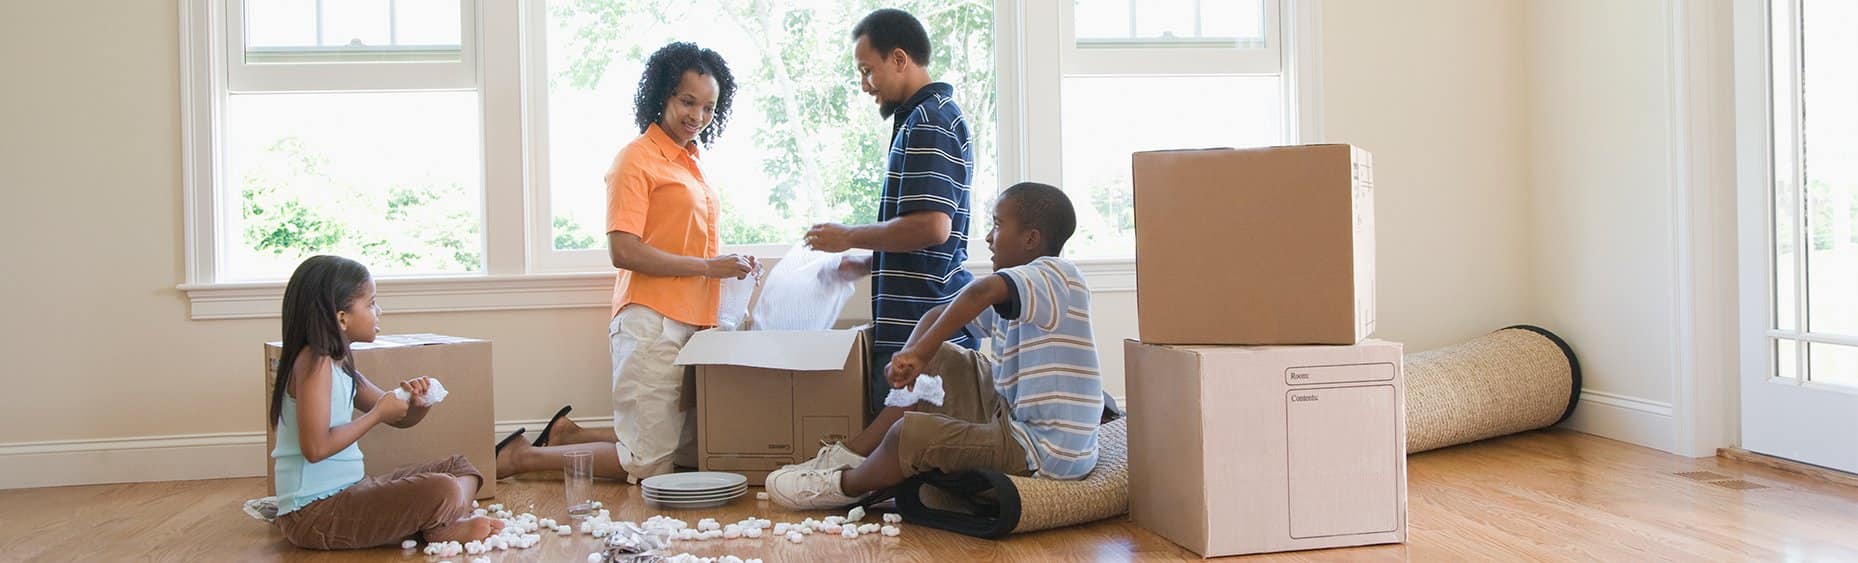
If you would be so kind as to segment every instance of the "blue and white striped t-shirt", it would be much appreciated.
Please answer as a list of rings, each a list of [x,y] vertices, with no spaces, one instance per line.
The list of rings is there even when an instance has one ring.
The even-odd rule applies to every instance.
[[[911,252],[874,252],[872,267],[872,294],[874,330],[870,393],[871,405],[880,405],[889,388],[883,371],[893,353],[901,349],[924,314],[935,306],[950,302],[973,278],[961,265],[966,260],[970,207],[969,190],[974,167],[969,129],[960,107],[952,100],[953,87],[944,83],[930,83],[900,105],[894,115],[892,140],[887,159],[888,169],[878,210],[878,221],[885,221],[920,211],[943,212],[951,218],[949,237],[941,244]],[[978,345],[978,335],[965,330],[948,341],[972,349]]]
[[[1041,476],[1056,479],[1079,479],[1089,474],[1098,460],[1097,433],[1104,407],[1101,381],[1090,318],[1089,291],[1075,265],[1060,257],[1041,257],[1028,264],[996,272],[1011,286],[1013,298],[1003,313],[992,307],[981,314],[972,325],[985,331],[995,363],[993,376],[995,387],[1009,406],[1015,436],[1028,447],[1028,466]]]

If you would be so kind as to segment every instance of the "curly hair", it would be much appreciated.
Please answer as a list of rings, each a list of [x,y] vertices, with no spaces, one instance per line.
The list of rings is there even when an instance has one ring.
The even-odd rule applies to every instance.
[[[718,53],[689,42],[673,42],[659,49],[649,57],[634,98],[636,123],[641,133],[649,129],[650,125],[659,121],[666,105],[686,71],[692,70],[715,79],[719,87],[719,91],[712,124],[699,132],[697,141],[707,148],[721,134],[730,117],[733,96],[738,88],[725,61]]]

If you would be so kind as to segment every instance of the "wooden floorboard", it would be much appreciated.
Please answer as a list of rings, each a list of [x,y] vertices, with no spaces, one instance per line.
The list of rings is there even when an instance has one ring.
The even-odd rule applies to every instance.
[[[1266,555],[1265,561],[1441,561],[1858,560],[1858,488],[1742,461],[1720,458],[1691,459],[1579,433],[1559,430],[1531,433],[1411,456],[1409,506],[1410,535],[1408,544]],[[0,560],[189,561],[438,561],[394,548],[345,552],[314,552],[292,548],[271,528],[242,514],[240,503],[265,493],[262,478],[0,491]],[[771,561],[1189,561],[1198,557],[1120,518],[1083,526],[988,541],[906,524],[902,538],[864,537],[854,540],[816,535],[799,545],[770,537],[678,544],[677,549],[700,555],[758,557]],[[635,487],[599,482],[598,490],[616,519],[640,520],[661,512],[694,522],[704,516],[730,523],[752,515],[784,522],[827,513],[787,513],[750,497],[720,509],[664,512],[644,504]],[[505,482],[498,503],[552,517],[563,505],[558,479],[541,476]],[[538,548],[490,553],[491,561],[583,561],[599,540],[580,534],[565,538],[546,534]],[[1705,470],[1761,488],[1740,490],[1675,474]]]

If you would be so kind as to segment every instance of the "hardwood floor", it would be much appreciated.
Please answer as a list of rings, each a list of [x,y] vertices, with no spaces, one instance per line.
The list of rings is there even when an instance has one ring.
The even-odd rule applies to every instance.
[[[1561,430],[1532,433],[1416,455],[1410,458],[1409,544],[1267,555],[1267,561],[1439,561],[1858,560],[1858,489],[1749,462],[1717,458],[1691,459],[1578,433]],[[242,514],[241,501],[264,494],[263,478],[0,491],[0,560],[193,561],[438,561],[394,548],[349,552],[310,552],[289,547],[273,529]],[[709,557],[727,554],[777,561],[1048,561],[1192,560],[1193,554],[1119,519],[991,542],[906,524],[902,538],[814,536],[798,545],[769,537],[679,544],[676,548]],[[660,511],[643,503],[635,487],[601,482],[598,486],[615,518],[640,520],[660,512],[693,521],[708,516],[728,523],[753,515],[782,522],[826,513],[789,514],[749,497],[727,508],[691,511]],[[499,503],[547,517],[562,509],[560,481],[543,476],[506,482]],[[546,535],[538,548],[491,553],[491,561],[583,561],[599,540],[580,534],[566,538]],[[1708,481],[1681,476],[1679,472],[1709,472]],[[1731,488],[1738,481],[1761,488]]]

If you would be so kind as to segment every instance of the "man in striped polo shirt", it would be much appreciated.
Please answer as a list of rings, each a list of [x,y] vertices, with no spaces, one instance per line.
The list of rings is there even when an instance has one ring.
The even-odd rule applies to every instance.
[[[923,472],[986,469],[1014,475],[1068,480],[1086,477],[1098,462],[1097,431],[1105,409],[1090,317],[1089,292],[1076,265],[1059,257],[1064,243],[1075,230],[1075,212],[1065,193],[1047,184],[1021,183],[1002,192],[996,205],[994,227],[987,237],[996,273],[968,284],[952,302],[931,309],[887,366],[886,377],[892,389],[915,385],[920,374],[941,375],[946,395],[941,406],[926,403],[886,408],[869,427],[839,448],[825,450],[815,459],[771,472],[765,486],[774,501],[791,509],[825,509],[851,504]],[[980,326],[988,335],[994,358],[944,342],[966,326]]]
[[[853,30],[854,51],[862,89],[874,97],[882,116],[893,119],[893,135],[887,158],[888,170],[875,224],[848,226],[832,223],[816,225],[804,237],[809,246],[827,252],[841,252],[855,248],[875,251],[868,257],[845,259],[842,272],[851,277],[872,276],[873,335],[867,415],[874,415],[886,391],[881,371],[927,311],[948,301],[973,278],[961,265],[965,262],[970,210],[969,188],[974,167],[968,125],[947,84],[931,81],[926,69],[932,52],[926,31],[916,18],[901,10],[881,9],[866,16]],[[950,342],[970,348],[977,346],[977,335],[965,330],[948,337]]]

